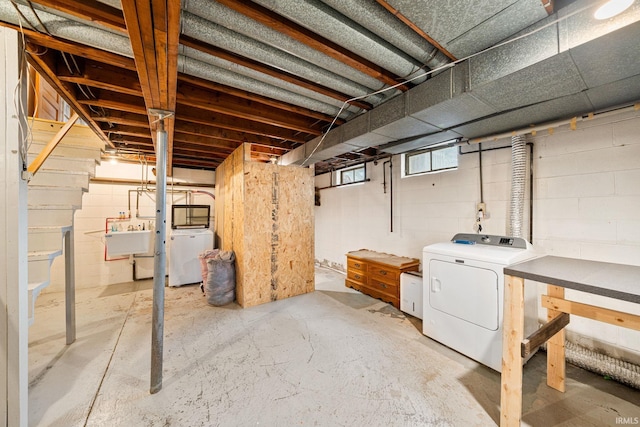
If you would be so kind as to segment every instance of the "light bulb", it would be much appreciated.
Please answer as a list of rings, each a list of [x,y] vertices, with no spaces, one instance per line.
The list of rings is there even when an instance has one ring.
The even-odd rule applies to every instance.
[[[607,19],[617,15],[621,13],[628,8],[634,3],[634,0],[610,0],[598,8],[594,14],[594,18],[601,20]]]

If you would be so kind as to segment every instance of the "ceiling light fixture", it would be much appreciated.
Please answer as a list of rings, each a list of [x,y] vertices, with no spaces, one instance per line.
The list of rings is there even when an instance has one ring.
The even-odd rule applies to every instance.
[[[608,19],[621,13],[630,7],[634,2],[634,0],[609,0],[597,9],[593,16],[597,19],[600,20]]]

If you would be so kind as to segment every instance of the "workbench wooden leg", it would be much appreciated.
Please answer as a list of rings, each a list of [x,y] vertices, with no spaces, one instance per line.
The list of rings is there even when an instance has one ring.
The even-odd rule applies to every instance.
[[[563,329],[550,338],[547,344],[547,385],[561,392],[565,392],[565,376],[566,372],[565,357],[565,330]],[[564,288],[547,284],[547,292],[549,296],[564,299]],[[562,313],[552,309],[547,309],[547,321],[551,320]]]
[[[505,275],[505,281],[503,327],[503,348],[501,382],[501,414],[500,427],[520,426],[522,406],[522,369],[521,346],[524,336],[524,279],[517,277]]]

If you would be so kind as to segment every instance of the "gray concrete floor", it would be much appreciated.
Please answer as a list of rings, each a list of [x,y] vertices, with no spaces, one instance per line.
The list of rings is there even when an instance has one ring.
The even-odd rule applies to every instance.
[[[281,426],[304,425],[331,426],[494,426],[499,420],[500,375],[421,335],[420,322],[384,303],[344,287],[344,275],[325,269],[316,269],[316,292],[243,310],[235,304],[222,308],[208,306],[198,286],[166,288],[163,390],[154,395],[149,394],[152,281],[145,281],[77,291],[77,342],[64,346],[64,302],[62,293],[47,293],[38,298],[34,325],[29,329],[29,426]],[[568,365],[567,393],[562,394],[545,386],[545,353],[537,354],[525,367],[523,426],[599,426],[620,424],[618,417],[640,416],[640,392]]]

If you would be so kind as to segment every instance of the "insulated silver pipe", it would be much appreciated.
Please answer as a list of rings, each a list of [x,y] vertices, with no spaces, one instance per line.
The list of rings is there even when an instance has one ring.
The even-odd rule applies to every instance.
[[[162,386],[163,352],[164,306],[164,295],[166,263],[165,241],[166,237],[166,165],[167,143],[167,133],[164,129],[164,119],[162,115],[158,124],[156,143],[156,209],[155,232],[153,300],[152,319],[151,379],[150,393],[154,394],[161,390]]]
[[[509,235],[515,237],[524,237],[522,227],[524,216],[525,193],[526,183],[526,138],[522,135],[512,136],[512,179],[510,205],[510,218]]]

